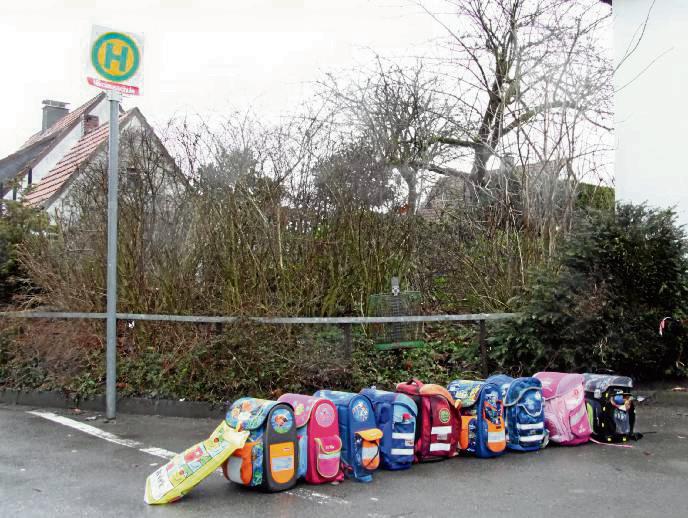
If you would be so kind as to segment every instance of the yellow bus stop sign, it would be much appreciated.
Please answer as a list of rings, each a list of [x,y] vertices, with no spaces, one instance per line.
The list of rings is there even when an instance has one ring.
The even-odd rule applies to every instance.
[[[94,43],[92,47],[91,59],[94,67],[98,73],[105,79],[113,81],[123,81],[134,75],[138,70],[140,63],[140,52],[136,43],[128,36],[124,34],[116,32],[109,32],[100,36]]]
[[[118,90],[124,93],[133,94],[139,94],[141,60],[142,58],[141,38],[135,35],[94,26],[94,31],[89,51],[90,71],[88,79],[89,83],[100,88]]]

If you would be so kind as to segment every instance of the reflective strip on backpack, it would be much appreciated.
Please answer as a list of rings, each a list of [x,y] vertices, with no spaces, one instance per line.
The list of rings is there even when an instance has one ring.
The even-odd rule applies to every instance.
[[[527,430],[540,429],[544,428],[544,423],[540,422],[539,423],[525,424],[517,423],[516,425],[517,429],[522,430]]]
[[[452,426],[441,426],[437,427],[432,427],[431,432],[432,435],[446,435],[451,434],[452,430]]]
[[[406,449],[392,448],[390,451],[392,455],[402,455],[406,456],[415,454],[413,449]]]
[[[500,442],[505,440],[505,434],[504,429],[500,431],[492,432],[488,432],[488,442]]]
[[[451,447],[452,446],[448,443],[431,443],[429,449],[430,452],[435,451],[449,451]]]
[[[539,434],[537,435],[523,436],[519,438],[519,442],[535,442],[540,441],[544,438],[544,434]]]
[[[407,433],[393,432],[392,434],[392,438],[395,439],[410,440],[414,440],[415,438],[415,433]]]
[[[362,455],[364,459],[369,459],[373,458],[377,456],[379,452],[379,448],[377,444],[372,445],[374,446],[364,446],[362,449]]]

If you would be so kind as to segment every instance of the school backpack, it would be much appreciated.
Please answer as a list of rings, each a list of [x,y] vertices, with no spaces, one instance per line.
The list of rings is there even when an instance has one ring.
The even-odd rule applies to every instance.
[[[543,397],[544,397],[545,425],[549,433],[549,439],[553,442],[563,445],[574,445],[589,442],[591,431],[586,409],[584,393],[584,380],[582,374],[577,374],[554,372],[538,372],[533,376],[541,381]]]
[[[542,385],[539,379],[532,377],[520,377],[515,379],[503,374],[490,376],[486,381],[497,385],[501,390],[504,409],[504,418],[507,435],[507,448],[516,451],[537,451],[546,445],[548,439],[545,424],[544,402],[542,394]]]
[[[295,422],[293,410],[290,404],[248,397],[236,400],[227,412],[226,419],[229,426],[239,431],[249,431],[249,436],[243,447],[235,451],[223,465],[223,472],[226,478],[236,483],[270,492],[280,491],[293,487],[297,481],[298,447]]]
[[[439,460],[456,455],[461,427],[461,419],[454,400],[450,393],[442,386],[433,384],[425,384],[415,378],[408,382],[396,384],[396,392],[408,395],[416,404],[418,411],[416,422],[415,442],[414,449],[415,462],[422,462]]]
[[[623,376],[584,373],[586,404],[593,438],[599,441],[607,443],[621,443],[626,442],[630,439],[639,440],[643,435],[634,432],[635,420],[635,407],[634,398],[632,394],[633,382],[631,378]]]
[[[299,457],[298,478],[304,478],[308,483],[317,484],[340,481],[344,478],[340,466],[340,459],[342,443],[339,433],[337,410],[333,403],[328,399],[311,396],[287,393],[279,397],[278,401],[290,404],[294,411],[295,421],[299,446]]]
[[[381,441],[381,464],[383,468],[392,470],[410,469],[414,459],[414,450],[416,426],[417,406],[411,398],[404,394],[378,390],[373,387],[361,391],[372,403],[376,418],[377,427],[382,430],[383,434]]]
[[[460,449],[481,458],[497,457],[506,451],[506,437],[501,392],[497,385],[483,381],[465,380],[454,380],[446,387],[450,393],[460,404],[460,410],[462,425],[459,441]]]
[[[367,397],[360,394],[329,390],[319,390],[313,396],[329,399],[336,407],[338,415],[340,436],[342,441],[341,462],[345,477],[362,482],[372,482],[372,473],[380,466],[380,440],[384,434],[376,426],[375,416],[371,402]]]

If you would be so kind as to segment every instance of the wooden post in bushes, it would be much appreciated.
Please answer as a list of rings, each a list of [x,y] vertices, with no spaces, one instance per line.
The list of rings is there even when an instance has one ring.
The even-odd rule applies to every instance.
[[[350,368],[352,365],[352,352],[353,348],[352,339],[352,323],[346,323],[341,325],[343,333],[344,341],[344,356]]]
[[[489,374],[488,366],[487,347],[487,337],[486,324],[485,320],[479,320],[479,339],[480,353],[482,369],[482,374],[484,378],[487,378]]]

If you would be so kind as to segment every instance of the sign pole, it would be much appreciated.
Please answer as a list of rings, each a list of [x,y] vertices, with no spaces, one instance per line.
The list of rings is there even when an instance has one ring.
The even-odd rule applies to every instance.
[[[110,105],[108,161],[108,197],[107,220],[107,310],[106,335],[106,419],[112,419],[116,418],[116,373],[117,351],[116,317],[117,309],[117,234],[118,212],[118,176],[119,142],[119,107],[122,97],[121,93],[110,90],[107,97]]]
[[[119,126],[119,114],[122,94],[133,95],[141,95],[142,74],[141,67],[143,47],[143,36],[95,26],[93,26],[87,61],[87,81],[91,85],[107,91],[110,113],[109,121],[108,174],[107,230],[107,280],[106,284],[107,296],[106,319],[106,419],[116,418],[117,389],[117,257]]]

